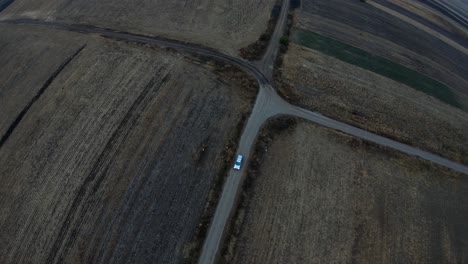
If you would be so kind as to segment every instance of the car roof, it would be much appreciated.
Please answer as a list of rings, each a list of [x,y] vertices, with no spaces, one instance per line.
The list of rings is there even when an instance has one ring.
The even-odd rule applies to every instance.
[[[243,157],[243,156],[239,154],[237,157],[237,161],[241,160]]]

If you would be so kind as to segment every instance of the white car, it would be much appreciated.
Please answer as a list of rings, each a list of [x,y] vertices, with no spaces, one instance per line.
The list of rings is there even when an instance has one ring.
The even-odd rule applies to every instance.
[[[237,157],[237,158],[234,165],[234,169],[236,170],[240,170],[242,164],[243,156],[239,154]]]

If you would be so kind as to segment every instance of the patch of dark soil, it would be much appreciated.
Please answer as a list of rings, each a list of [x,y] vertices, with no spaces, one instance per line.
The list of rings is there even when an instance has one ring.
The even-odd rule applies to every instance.
[[[290,0],[290,8],[292,9],[296,9],[300,7],[301,5],[301,0]]]

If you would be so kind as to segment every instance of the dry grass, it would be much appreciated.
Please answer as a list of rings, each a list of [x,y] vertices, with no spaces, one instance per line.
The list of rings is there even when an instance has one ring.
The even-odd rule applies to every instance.
[[[140,33],[157,35],[202,44],[222,50],[236,56],[239,49],[255,42],[267,27],[267,23],[275,0],[266,0],[254,1],[246,0],[232,1],[228,0],[218,1],[204,0],[200,1],[190,0],[123,0],[118,2],[111,0],[92,1],[84,0],[75,1],[69,0],[65,1],[59,0],[27,0],[25,1],[16,1],[3,12],[2,18],[17,18],[22,17],[58,20],[73,23],[81,23]]]
[[[179,263],[184,259],[184,247],[194,238],[213,185],[226,164],[226,148],[235,148],[238,124],[250,110],[255,90],[242,88],[249,79],[233,68],[220,69],[216,66],[194,65],[191,58],[143,46],[92,38],[87,39],[87,46],[66,66],[34,104],[0,150],[0,246],[0,263],[100,263],[155,263]],[[67,44],[53,39],[43,50],[60,53],[60,48],[67,49]],[[31,69],[22,75],[29,80],[42,72]],[[22,82],[9,82],[9,90],[21,89]],[[12,100],[20,99],[11,97],[3,89],[1,97]],[[49,62],[42,58],[36,63],[49,67]],[[2,52],[10,49],[1,49],[0,58],[6,58]],[[44,39],[54,37],[45,33]]]
[[[242,212],[237,215],[239,226],[237,238],[230,255],[224,256],[232,263],[463,263],[468,260],[466,256],[468,229],[465,223],[468,216],[468,182],[465,175],[459,175],[402,154],[380,149],[348,136],[304,122],[299,123],[272,137],[261,137],[259,141],[262,160],[256,173],[248,175],[251,182]]]
[[[379,134],[385,135],[403,142],[438,153],[449,158],[468,164],[467,152],[468,154],[468,114],[462,111],[447,105],[423,93],[401,84],[373,73],[324,55],[316,51],[310,50],[291,44],[283,62],[282,74],[289,85],[280,86],[283,94],[289,95],[299,104],[318,111],[326,115]]]

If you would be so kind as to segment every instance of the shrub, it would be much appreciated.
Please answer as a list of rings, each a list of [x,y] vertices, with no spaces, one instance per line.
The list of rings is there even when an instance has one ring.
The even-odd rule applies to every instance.
[[[281,44],[285,46],[288,46],[289,42],[289,38],[287,36],[283,36],[282,38],[281,36],[280,43]]]

